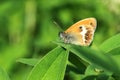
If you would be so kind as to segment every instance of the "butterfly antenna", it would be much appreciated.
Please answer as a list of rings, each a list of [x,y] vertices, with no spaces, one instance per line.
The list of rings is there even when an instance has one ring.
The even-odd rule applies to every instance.
[[[63,30],[59,24],[55,21],[52,22],[57,26],[58,30],[63,31]]]

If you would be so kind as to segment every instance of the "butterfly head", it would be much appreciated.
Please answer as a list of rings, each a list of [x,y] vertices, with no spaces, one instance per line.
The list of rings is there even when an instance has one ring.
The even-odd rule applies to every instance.
[[[66,43],[73,43],[71,42],[75,41],[75,35],[74,35],[70,33],[60,32],[59,35],[62,40]]]

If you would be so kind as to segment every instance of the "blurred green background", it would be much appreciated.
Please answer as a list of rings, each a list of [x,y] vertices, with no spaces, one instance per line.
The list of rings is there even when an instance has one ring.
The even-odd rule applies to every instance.
[[[97,20],[97,27],[93,43],[95,45],[94,48],[95,48],[105,40],[110,37],[120,32],[120,1],[118,0],[67,0],[6,0],[2,1],[2,0],[0,2],[0,67],[2,67],[9,75],[12,80],[25,80],[26,77],[32,68],[28,66],[17,62],[16,61],[17,59],[25,57],[26,58],[41,58],[46,53],[52,49],[56,47],[56,46],[52,41],[59,39],[58,34],[59,31],[58,24],[63,30],[65,30],[70,26],[76,22],[82,19],[91,17],[95,17]],[[58,25],[54,23],[56,22]]]

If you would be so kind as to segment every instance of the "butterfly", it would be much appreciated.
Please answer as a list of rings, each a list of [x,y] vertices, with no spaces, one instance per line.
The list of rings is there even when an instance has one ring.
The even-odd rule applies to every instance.
[[[83,46],[89,46],[91,43],[93,39],[95,30],[96,30],[97,22],[95,18],[88,18],[81,20],[77,22],[68,28],[68,29],[64,31],[59,33],[60,40],[61,39],[65,42],[63,43],[67,43]]]

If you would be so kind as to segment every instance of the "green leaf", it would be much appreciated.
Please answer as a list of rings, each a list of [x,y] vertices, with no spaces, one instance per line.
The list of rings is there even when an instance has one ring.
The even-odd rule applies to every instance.
[[[69,75],[69,79],[72,80],[83,80],[81,79],[85,76],[83,74],[79,74],[72,71],[71,71],[66,75]],[[67,80],[66,78],[65,80]]]
[[[89,65],[86,70],[85,73],[86,76],[91,75],[98,75],[99,73],[100,72],[96,72],[95,69],[96,67],[92,65]]]
[[[120,55],[113,55],[115,56],[111,56],[115,61],[118,65],[120,68]]]
[[[106,74],[99,74],[96,79],[97,80],[108,80],[109,78],[110,77]]]
[[[10,79],[7,73],[0,67],[0,80],[10,80]]]
[[[96,80],[96,76],[92,75],[90,76],[83,76],[83,79],[81,80]]]
[[[120,47],[118,47],[113,49],[106,54],[110,55],[120,55]]]
[[[66,67],[68,58],[68,52],[63,49],[64,48],[58,47],[56,48],[55,49],[51,51],[45,56],[35,65],[30,74],[31,75],[29,75],[27,80],[63,80]]]
[[[112,73],[106,71],[100,68],[99,67],[92,64],[88,66],[85,72],[85,74],[86,76],[91,75],[96,75],[105,74],[109,76],[113,75],[112,74]]]
[[[18,62],[32,66],[34,66],[38,61],[38,59],[35,59],[31,58],[33,59],[21,58],[16,61]]]
[[[108,80],[115,80],[111,75]]]
[[[118,66],[120,69],[120,55],[112,55],[111,57],[113,58],[115,62]],[[114,73],[113,75],[115,78],[115,80],[120,80],[120,75],[118,73]]]
[[[80,58],[86,61],[91,64],[91,63],[97,66],[99,66],[99,67],[114,73],[115,72],[116,73],[120,73],[120,69],[114,60],[109,56],[104,54],[104,53],[97,51],[94,50],[88,47],[84,47],[73,45],[72,45],[61,43],[56,42],[56,44],[61,45],[62,46],[76,55]]]
[[[86,68],[87,65],[85,65],[85,61],[81,60],[78,56],[75,55],[76,55],[71,53],[69,54],[69,61],[70,61],[70,63],[72,63],[73,66],[75,66],[78,69],[76,72],[79,72],[79,74],[83,74]],[[70,69],[71,70],[71,69]],[[75,72],[75,71],[74,72]]]
[[[120,34],[118,34],[110,38],[104,42],[100,45],[100,49],[106,53],[118,47],[120,47]]]

